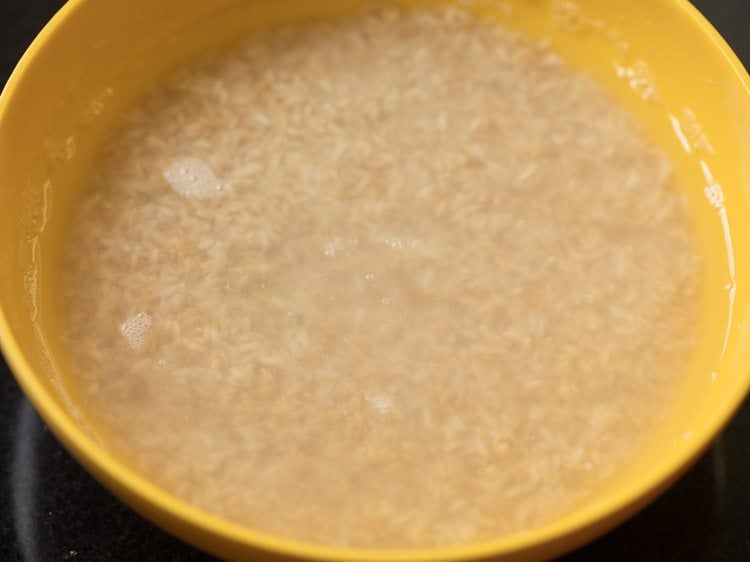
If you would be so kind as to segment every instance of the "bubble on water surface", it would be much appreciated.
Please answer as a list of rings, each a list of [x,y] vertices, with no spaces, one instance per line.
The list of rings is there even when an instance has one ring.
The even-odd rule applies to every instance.
[[[143,349],[147,333],[152,324],[152,320],[149,314],[144,312],[140,312],[128,318],[120,325],[119,330],[131,348],[138,350]]]
[[[365,394],[364,397],[367,402],[381,415],[387,415],[391,410],[393,405],[392,400],[388,395],[382,394]]]
[[[330,258],[335,257],[340,253],[344,251],[349,251],[356,250],[359,244],[359,240],[356,238],[348,238],[337,236],[328,241],[323,248],[323,252],[325,256]]]
[[[175,192],[187,198],[203,199],[212,198],[220,195],[224,185],[217,177],[213,171],[203,160],[193,157],[182,157],[173,161],[163,172],[163,176]]]

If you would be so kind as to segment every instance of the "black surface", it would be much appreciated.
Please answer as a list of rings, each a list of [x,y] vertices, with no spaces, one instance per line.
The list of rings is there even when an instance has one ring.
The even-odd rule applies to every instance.
[[[124,506],[84,472],[61,447],[19,391],[4,363],[0,360],[0,561],[116,560],[204,561],[210,558],[157,529]],[[597,541],[562,559],[567,562],[610,561],[713,561],[750,562],[750,405],[746,404],[708,453],[670,490],[638,516]],[[59,0],[0,0],[0,83],[4,83],[28,43],[63,1]],[[748,67],[750,63],[750,0],[698,0],[694,2],[718,28]]]

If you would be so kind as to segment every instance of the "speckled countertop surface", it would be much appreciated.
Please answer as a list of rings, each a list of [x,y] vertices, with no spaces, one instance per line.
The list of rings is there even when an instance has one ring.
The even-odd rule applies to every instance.
[[[0,561],[90,561],[105,560],[203,561],[212,559],[159,530],[116,500],[87,474],[64,451],[22,395],[4,363],[0,359]],[[635,518],[595,542],[563,558],[564,562],[603,561],[713,561],[744,562],[750,560],[750,402],[746,402],[729,427],[695,466],[677,484]],[[26,46],[64,0],[0,0],[0,85],[4,83]],[[697,7],[712,21],[746,64],[750,67],[750,0],[694,0]]]

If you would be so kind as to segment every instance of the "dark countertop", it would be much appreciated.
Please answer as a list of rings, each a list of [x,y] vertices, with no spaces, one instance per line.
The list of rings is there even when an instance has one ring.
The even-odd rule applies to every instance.
[[[23,396],[4,363],[0,359],[0,561],[110,560],[203,561],[212,559],[157,529],[115,499],[77,465],[52,435]],[[750,556],[750,402],[746,402],[728,428],[691,470],[677,484],[636,517],[595,542],[563,558],[563,562],[614,561],[711,561],[746,562]],[[27,44],[61,4],[63,0],[0,0],[0,85],[4,83]],[[712,21],[746,64],[750,67],[750,0],[694,0],[695,5]]]

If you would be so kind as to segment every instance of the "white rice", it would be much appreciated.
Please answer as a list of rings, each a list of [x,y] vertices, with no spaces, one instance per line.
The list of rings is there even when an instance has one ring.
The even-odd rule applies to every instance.
[[[676,191],[668,162],[589,78],[572,73],[551,51],[451,8],[410,12],[376,11],[349,20],[275,29],[170,77],[131,112],[105,149],[71,228],[62,276],[63,337],[70,349],[73,381],[105,444],[168,491],[214,513],[262,530],[307,541],[362,547],[427,547],[488,539],[543,524],[572,509],[618,471],[667,411],[693,340],[699,272],[686,204]]]

